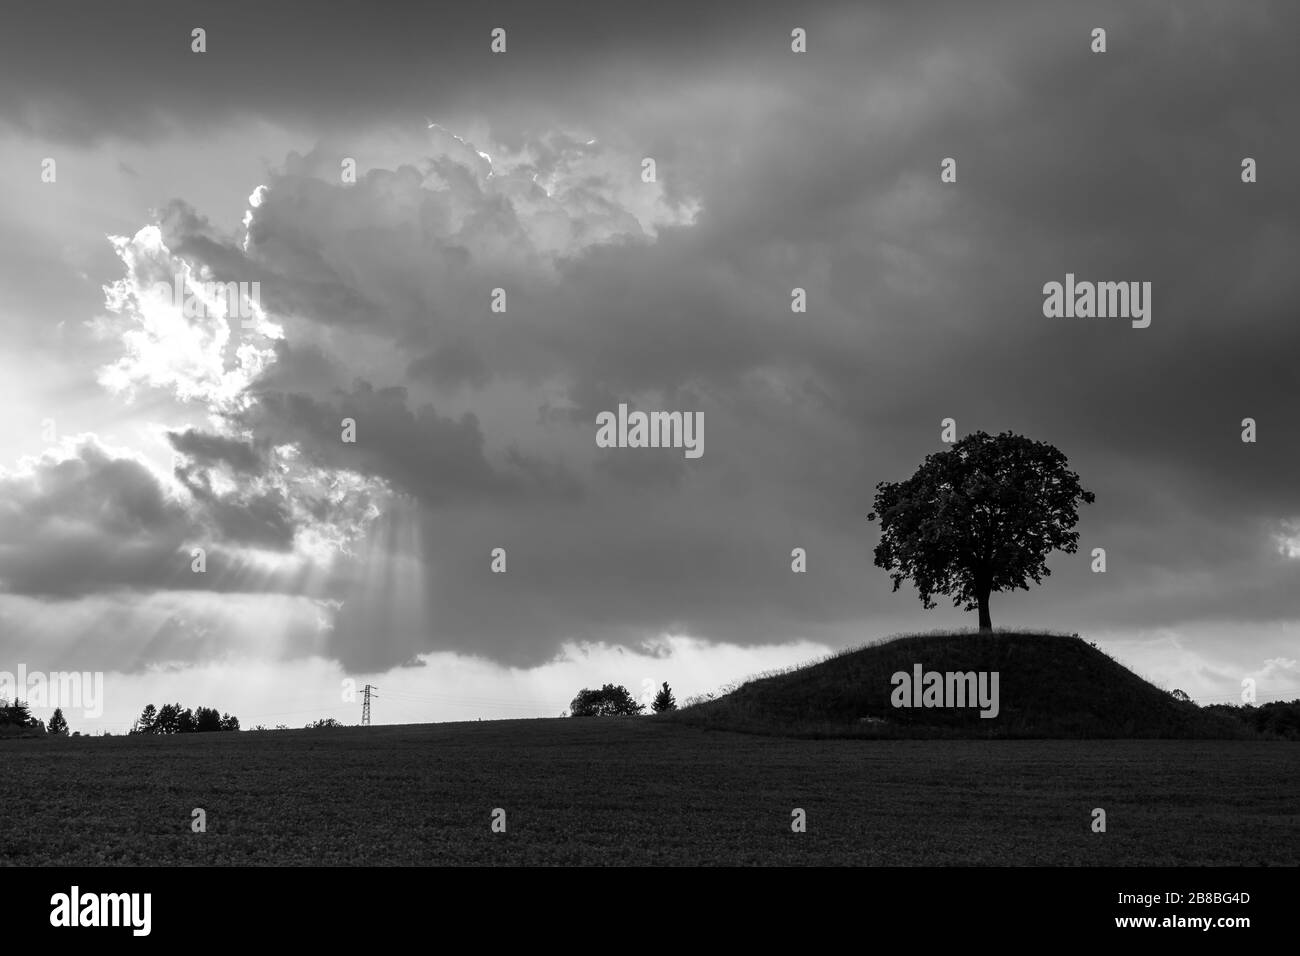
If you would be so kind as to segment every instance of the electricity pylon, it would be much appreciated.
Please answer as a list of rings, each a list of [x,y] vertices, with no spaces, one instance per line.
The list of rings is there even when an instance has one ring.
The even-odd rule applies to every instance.
[[[371,698],[372,690],[377,691],[378,687],[373,687],[369,683],[364,686],[363,710],[361,726],[371,726]]]

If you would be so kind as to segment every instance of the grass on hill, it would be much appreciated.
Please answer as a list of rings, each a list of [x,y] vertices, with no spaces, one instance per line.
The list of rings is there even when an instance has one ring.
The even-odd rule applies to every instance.
[[[1013,631],[978,632],[966,631],[907,635],[834,655],[817,663],[749,681],[721,697],[689,705],[668,718],[707,728],[806,737],[916,738],[921,737],[1090,738],[1255,738],[1250,728],[1221,714],[1209,713],[1150,684],[1077,635]],[[978,708],[896,708],[891,705],[892,675],[900,671],[912,674],[915,663],[938,672],[996,671],[999,675],[999,714],[981,719]]]

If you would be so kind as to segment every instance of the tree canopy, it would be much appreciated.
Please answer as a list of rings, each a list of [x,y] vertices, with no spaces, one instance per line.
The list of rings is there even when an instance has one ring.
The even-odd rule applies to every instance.
[[[69,730],[67,722],[61,708],[56,707],[54,711],[47,729],[49,734],[57,736],[68,736]]]
[[[656,713],[660,713],[677,709],[677,703],[675,698],[668,683],[665,681],[654,699],[652,706],[652,710]]]
[[[582,689],[570,704],[570,712],[572,717],[636,715],[644,709],[644,705],[635,701],[626,687],[620,685],[606,684],[598,690]]]
[[[171,703],[158,708],[151,704],[146,705],[129,733],[133,734],[154,735],[167,735],[181,733],[228,731],[239,731],[239,720],[232,715],[222,714],[215,708],[199,707],[193,711],[188,708],[182,709],[180,703]]]
[[[1077,551],[1078,502],[1093,503],[1095,496],[1081,487],[1078,476],[1069,470],[1065,455],[1049,444],[1006,432],[995,436],[979,431],[960,439],[947,450],[929,455],[913,476],[902,482],[879,482],[870,521],[880,520],[882,537],[874,552],[875,564],[890,572],[895,592],[907,578],[913,582],[926,609],[934,608],[936,593],[951,597],[955,606],[978,611],[980,630],[992,630],[989,594],[1027,588],[1050,574],[1045,558],[1054,550]]]

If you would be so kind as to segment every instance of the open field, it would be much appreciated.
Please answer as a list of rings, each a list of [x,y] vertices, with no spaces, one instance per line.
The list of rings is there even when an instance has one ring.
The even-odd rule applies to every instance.
[[[176,736],[13,740],[0,742],[0,860],[7,864],[700,864],[1295,865],[1300,859],[1300,750],[1285,741],[1146,741],[796,740],[707,731],[661,720],[603,718],[535,720]],[[507,810],[507,833],[493,834],[489,823],[495,806]],[[1108,833],[1089,832],[1092,808],[1106,809]],[[808,832],[791,833],[791,809],[807,811]],[[208,832],[191,833],[191,810],[206,809]]]

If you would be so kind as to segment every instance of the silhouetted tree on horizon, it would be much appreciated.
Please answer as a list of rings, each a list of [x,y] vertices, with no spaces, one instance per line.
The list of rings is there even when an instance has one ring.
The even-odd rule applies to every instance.
[[[671,691],[669,684],[665,681],[655,698],[652,705],[652,710],[656,713],[660,713],[677,709],[677,704],[674,696]]]
[[[47,731],[51,735],[64,736],[68,736],[69,730],[67,722],[61,708],[56,707],[50,720]]]
[[[906,578],[913,581],[926,610],[936,606],[932,596],[943,593],[964,610],[978,610],[980,631],[992,631],[989,594],[1027,588],[1031,580],[1036,584],[1051,573],[1045,562],[1050,551],[1076,552],[1079,534],[1072,530],[1078,520],[1078,502],[1093,503],[1095,496],[1081,487],[1064,454],[1051,445],[1007,432],[992,436],[980,430],[955,442],[949,450],[929,455],[911,478],[901,482],[879,482],[869,521],[881,522],[881,539],[874,552],[875,564],[891,573],[895,592]]]
[[[11,703],[0,702],[0,723],[21,727],[30,727],[35,726],[37,722],[32,718],[28,705],[16,699]]]
[[[220,713],[216,708],[200,707],[192,711],[188,708],[182,709],[178,702],[157,708],[152,704],[146,705],[141,715],[135,722],[130,732],[134,735],[167,735],[179,733],[239,731],[239,720],[232,715]]]
[[[220,713],[214,708],[198,707],[194,714],[194,732],[216,732],[222,730],[222,721]]]
[[[608,683],[598,690],[582,689],[570,704],[570,713],[572,717],[629,716],[637,715],[644,709],[644,705],[636,701],[625,686]]]
[[[142,734],[149,735],[158,733],[157,724],[158,713],[156,707],[152,704],[147,704],[131,731],[132,734]]]

